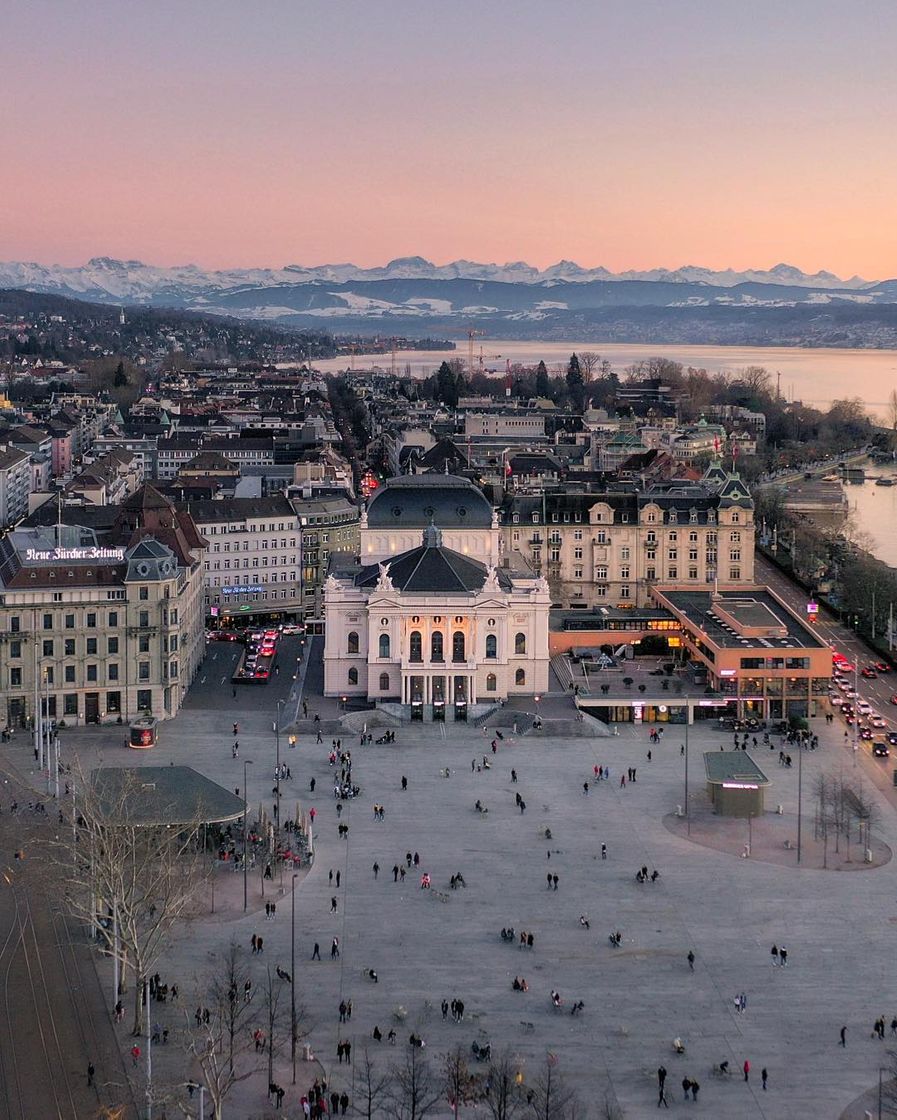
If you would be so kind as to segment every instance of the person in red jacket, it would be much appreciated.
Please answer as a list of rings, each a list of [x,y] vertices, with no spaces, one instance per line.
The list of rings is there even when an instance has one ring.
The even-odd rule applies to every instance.
[[[743,1066],[744,1079],[745,1083],[749,1081],[750,1066],[750,1062],[746,1059]]]

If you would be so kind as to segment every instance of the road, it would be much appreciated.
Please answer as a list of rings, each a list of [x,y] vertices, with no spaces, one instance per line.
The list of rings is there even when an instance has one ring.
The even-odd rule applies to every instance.
[[[863,641],[849,628],[839,623],[833,615],[820,606],[817,622],[814,628],[821,638],[849,659],[858,669],[856,685],[858,698],[867,700],[875,711],[887,721],[887,727],[876,731],[876,738],[880,738],[888,731],[897,731],[897,707],[891,704],[891,697],[897,694],[897,672],[882,674],[875,679],[864,679],[858,672],[878,659],[878,654],[873,655]],[[767,585],[802,618],[806,618],[807,594],[758,552],[755,558],[755,576],[758,582]],[[875,767],[874,774],[882,769],[880,761],[872,759],[870,743],[860,743],[863,750]],[[852,743],[852,730],[849,738]]]
[[[43,881],[49,855],[41,853],[39,841],[51,826],[46,817],[22,810],[14,817],[4,804],[0,827],[3,858],[0,870],[0,1115],[11,1120],[78,1120],[99,1114],[102,1107],[122,1106],[122,1118],[135,1115],[119,1049],[103,1001],[88,947],[74,934],[67,917],[54,906]],[[94,1085],[87,1086],[88,1061],[95,1065]],[[26,858],[13,858],[20,845]],[[27,794],[18,801],[27,805]]]

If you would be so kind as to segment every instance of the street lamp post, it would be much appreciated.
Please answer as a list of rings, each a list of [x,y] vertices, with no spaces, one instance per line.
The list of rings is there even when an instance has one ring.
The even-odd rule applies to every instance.
[[[801,828],[802,822],[802,761],[804,748],[802,743],[798,743],[799,762],[798,775],[798,811],[797,834],[797,863],[801,862],[802,847],[801,846],[802,832]]]
[[[275,727],[276,749],[276,779],[275,783],[276,797],[275,846],[276,854],[279,850],[280,818],[281,807],[280,750],[280,724],[283,705],[287,702],[284,698],[276,701],[277,715]]]
[[[684,809],[690,834],[689,794],[688,781],[689,776],[688,772],[689,750],[689,732],[690,710],[689,702],[686,699],[685,710],[685,743],[684,741],[685,753],[684,794]]]
[[[292,1070],[292,1084],[296,1085],[297,1039],[297,1031],[295,997],[295,981],[296,975],[295,952],[295,912],[296,882],[299,874],[294,873],[292,877],[291,920],[291,1048]]]
[[[244,913],[248,908],[248,845],[247,832],[248,810],[247,766],[253,764],[253,760],[246,759],[243,764],[244,774],[244,783],[243,787],[244,801],[243,828],[243,892],[244,896],[243,905]]]

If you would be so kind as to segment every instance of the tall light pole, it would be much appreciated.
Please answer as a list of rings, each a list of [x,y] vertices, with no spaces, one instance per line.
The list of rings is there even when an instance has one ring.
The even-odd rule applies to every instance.
[[[802,743],[798,743],[799,760],[798,779],[798,811],[797,834],[797,862],[800,863],[802,850],[801,845],[802,831],[801,833],[802,815],[802,761],[804,748]]]
[[[283,705],[287,702],[284,698],[276,702],[277,713],[275,727],[276,753],[276,780],[275,784],[276,796],[275,848],[275,856],[279,858],[279,840],[281,823],[280,818],[281,807],[280,750],[280,724]]]
[[[858,748],[859,712],[859,672],[858,667],[860,658],[856,655],[854,669],[854,707],[853,730],[853,756],[854,766],[856,764]]]
[[[253,764],[253,760],[246,759],[243,764],[244,776],[243,792],[244,796],[243,833],[243,908],[245,913],[248,907],[248,849],[247,830],[248,808],[247,769],[248,765]]]
[[[688,700],[686,700],[685,707],[685,757],[684,792],[684,810],[687,821],[688,832],[690,836],[690,823],[688,777],[689,741],[689,730],[690,708]]]
[[[297,1030],[295,1000],[295,983],[296,975],[295,952],[295,902],[296,882],[299,875],[295,872],[292,876],[291,919],[291,1046],[292,1072],[292,1084],[296,1085],[296,1070]]]

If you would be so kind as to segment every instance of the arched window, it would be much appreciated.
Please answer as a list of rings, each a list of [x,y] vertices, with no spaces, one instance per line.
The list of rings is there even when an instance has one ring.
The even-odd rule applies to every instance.
[[[515,674],[515,686],[521,686],[525,685],[526,681],[526,677],[524,669],[518,669]]]
[[[452,658],[454,662],[463,662],[466,660],[465,655],[465,637],[464,633],[460,631],[456,631],[453,635],[452,640]]]
[[[388,634],[381,634],[379,638],[379,654],[380,658],[390,658],[390,638]]]
[[[347,652],[350,654],[357,654],[359,651],[359,636],[357,632],[351,631],[347,637]]]
[[[431,661],[436,662],[444,662],[444,640],[442,632],[438,631],[434,631],[431,637]]]
[[[358,669],[352,666],[348,671],[348,684],[353,686],[358,684]]]
[[[526,654],[526,635],[519,631],[515,636],[515,654],[520,655]]]
[[[487,659],[493,659],[497,658],[497,637],[493,634],[486,635],[485,655]]]
[[[486,676],[486,692],[496,692],[497,683],[496,674],[491,673]]]
[[[390,679],[388,673],[381,673],[379,679],[379,687],[381,692],[388,692],[390,688]]]
[[[420,662],[423,660],[422,655],[422,642],[421,633],[415,630],[410,633],[410,661],[415,662]]]

